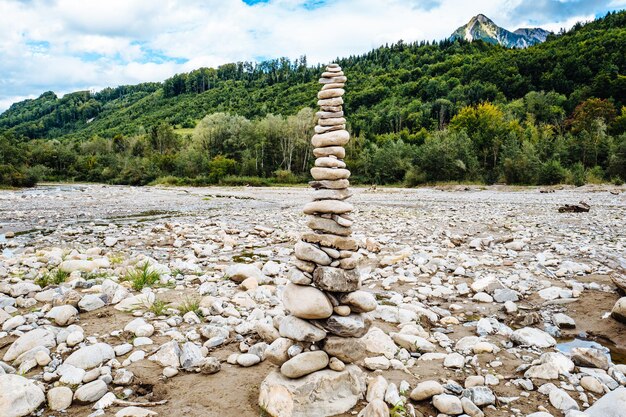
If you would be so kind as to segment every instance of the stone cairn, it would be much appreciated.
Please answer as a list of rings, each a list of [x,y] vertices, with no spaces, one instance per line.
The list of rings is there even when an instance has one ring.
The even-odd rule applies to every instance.
[[[348,188],[350,173],[343,159],[350,136],[346,128],[342,105],[345,85],[347,79],[338,64],[329,64],[319,81],[323,86],[318,95],[320,110],[317,114],[318,121],[312,141],[316,160],[311,172],[314,181],[309,183],[314,189],[312,201],[305,205],[304,212],[308,217],[307,225],[312,231],[304,233],[295,247],[294,267],[289,271],[289,283],[283,293],[283,304],[289,315],[283,319],[280,325],[280,335],[296,343],[288,350],[290,359],[281,365],[281,374],[288,378],[298,378],[326,368],[330,364],[331,370],[340,371],[344,370],[346,359],[342,361],[335,356],[345,349],[344,338],[359,338],[366,334],[371,321],[363,314],[376,309],[377,302],[371,293],[360,290],[360,275],[357,266],[358,242],[351,236],[353,220],[350,216],[354,206],[346,201],[352,194]]]

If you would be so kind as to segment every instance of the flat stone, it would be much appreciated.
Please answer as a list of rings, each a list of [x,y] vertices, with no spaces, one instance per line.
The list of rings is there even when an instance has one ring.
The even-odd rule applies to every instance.
[[[318,158],[323,157],[334,156],[340,159],[345,158],[345,148],[341,146],[329,146],[325,147],[313,148],[313,155]]]
[[[542,348],[547,348],[556,345],[556,340],[547,333],[539,329],[527,327],[520,329],[513,332],[510,337],[511,341],[518,345],[531,346]]]
[[[487,387],[483,386],[476,386],[478,387],[473,387],[463,390],[462,396],[470,399],[475,405],[480,406],[484,406],[488,405],[495,404],[496,398],[491,389]]]
[[[349,132],[345,130],[338,130],[320,134],[314,134],[311,140],[312,144],[315,148],[331,147],[338,146],[344,146],[349,142],[350,136]],[[336,100],[335,98],[330,100]]]
[[[302,234],[301,239],[306,242],[318,244],[321,246],[329,248],[334,248],[339,250],[356,251],[359,247],[357,242],[354,238],[329,234],[322,234],[311,232]],[[325,200],[328,201],[332,201],[337,204],[350,204],[332,200]],[[322,203],[325,201],[319,201],[308,204],[318,203]]]
[[[312,188],[319,189],[332,189],[330,190],[339,189],[345,189],[349,187],[349,180],[345,179],[338,180],[330,180],[312,181],[308,183]],[[314,213],[309,213],[312,214]]]
[[[361,314],[351,314],[348,316],[341,316],[333,314],[327,319],[318,321],[322,326],[326,330],[330,333],[338,336],[347,337],[360,337],[366,334],[371,324],[370,320]]]
[[[350,171],[346,169],[340,168],[315,167],[310,170],[312,177],[316,180],[329,180],[348,179],[350,176]]]
[[[331,257],[323,251],[318,247],[306,242],[300,241],[295,244],[295,254],[297,258],[304,261],[308,261],[318,265],[329,265],[332,261]]]
[[[314,127],[314,131],[316,134],[320,134],[332,131],[341,130],[345,130],[347,125],[343,124],[342,125],[338,125],[322,126],[317,125]]]
[[[311,286],[306,286],[289,283],[283,292],[283,303],[286,310],[296,317],[307,319],[324,319],[330,317],[333,312],[333,307],[331,303],[324,293],[318,289]],[[321,268],[320,266],[315,272]]]
[[[310,229],[321,232],[326,233],[342,236],[349,236],[353,230],[351,228],[342,226],[333,220],[316,216],[309,216],[309,221],[308,219],[307,225]]]
[[[360,273],[356,270],[347,270],[339,268],[325,267],[319,266],[321,267],[316,268],[313,274],[313,281],[317,287],[325,291],[338,292],[349,292],[357,290],[360,285]]]
[[[355,365],[347,365],[344,371],[322,370],[297,379],[291,379],[287,378],[277,371],[271,372],[262,383],[260,388],[259,405],[274,416],[306,417],[326,417],[346,413],[352,409],[364,395],[365,389],[365,373]]]
[[[343,111],[337,112],[328,112],[318,111],[315,115],[321,119],[326,118],[336,118],[345,116]]]
[[[337,117],[339,118],[329,118],[321,119],[317,122],[321,126],[330,126],[345,125],[346,121],[346,119],[342,117]]]
[[[320,157],[315,160],[315,166],[318,167],[342,168],[346,168],[346,163],[339,159],[332,157]]]
[[[326,99],[336,97],[340,97],[344,95],[345,94],[345,90],[340,88],[337,88],[333,89],[328,89],[319,91],[317,95],[318,99]]]
[[[306,321],[294,316],[287,316],[282,319],[279,328],[279,332],[282,337],[288,338],[293,340],[311,342],[316,342],[326,338],[326,331],[323,330]]]
[[[325,351],[313,351],[311,352],[304,352],[290,359],[281,366],[280,370],[283,375],[289,378],[299,378],[325,368],[328,364],[329,358]]]
[[[576,327],[575,321],[569,316],[565,314],[561,313],[553,314],[553,318],[554,324],[560,328],[570,329]]]
[[[45,401],[45,396],[42,390],[30,380],[21,376],[12,374],[4,374],[0,376],[0,416],[5,417],[21,417],[29,415],[39,408],[39,406]]]
[[[93,345],[83,347],[73,353],[65,360],[64,364],[87,370],[99,366],[103,363],[112,359],[115,358],[115,353],[112,347],[105,343],[97,343]]]
[[[343,76],[334,76],[330,78],[320,78],[319,81],[320,84],[341,83],[346,83],[347,79],[347,77]]]
[[[247,353],[246,353],[239,355],[237,358],[237,364],[238,364],[243,367],[249,367],[257,364],[261,362],[261,358],[258,356],[253,354]]]

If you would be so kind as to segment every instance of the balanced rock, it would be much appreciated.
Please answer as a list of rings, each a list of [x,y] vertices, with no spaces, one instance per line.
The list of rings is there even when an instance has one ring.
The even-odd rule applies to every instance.
[[[338,130],[320,134],[314,135],[312,139],[312,143],[315,148],[319,148],[333,146],[343,146],[347,144],[350,138],[349,133],[345,130]]]
[[[313,230],[325,233],[328,233],[341,236],[349,236],[352,232],[351,228],[340,225],[332,219],[325,218],[317,216],[310,216],[308,221],[307,226]]]
[[[295,356],[283,364],[280,369],[282,374],[289,378],[298,378],[325,368],[329,362],[329,358],[325,351],[314,351],[310,352],[305,352]]]
[[[360,337],[366,334],[371,325],[371,321],[361,314],[351,314],[348,316],[340,316],[334,314],[325,320],[320,322],[323,328],[334,335],[346,337]]]
[[[340,168],[315,167],[310,169],[312,177],[316,180],[331,180],[346,179],[350,177],[350,171],[346,169]]]
[[[325,147],[318,147],[313,150],[314,157],[323,157],[334,156],[340,159],[345,158],[345,149],[341,146],[329,146]]]
[[[304,319],[322,319],[330,317],[333,312],[333,307],[331,303],[324,293],[316,288],[309,286],[298,285],[290,283],[286,287],[283,293],[283,303],[286,310],[296,317]]]
[[[279,328],[279,332],[281,336],[287,338],[298,341],[315,342],[323,340],[326,336],[326,332],[305,320],[292,316],[287,316],[282,319]]]
[[[358,270],[345,270],[340,268],[328,267],[321,267],[316,268],[313,274],[313,281],[317,287],[325,291],[338,292],[348,292],[355,291],[359,288],[360,282],[360,276]]]
[[[295,254],[298,259],[305,261],[309,261],[319,265],[329,265],[332,261],[331,257],[326,253],[320,249],[316,246],[309,243],[303,242],[301,241],[295,244]]]

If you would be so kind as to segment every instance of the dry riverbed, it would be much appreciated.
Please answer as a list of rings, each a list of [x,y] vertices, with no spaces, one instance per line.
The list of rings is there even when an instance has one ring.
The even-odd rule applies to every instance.
[[[285,314],[280,301],[294,244],[306,226],[301,210],[312,192],[307,188],[172,188],[50,184],[32,189],[0,192],[0,415],[16,416],[35,414],[49,416],[143,415],[141,409],[163,416],[256,416],[262,413],[257,403],[260,383],[276,367],[275,353],[265,354],[279,336],[278,326]],[[439,189],[355,189],[355,236],[361,243],[359,267],[364,290],[374,293],[379,303],[368,334],[345,353],[368,373],[368,398],[360,399],[350,415],[374,416],[375,398],[381,397],[396,416],[435,416],[441,413],[462,414],[454,408],[464,396],[487,416],[547,416],[606,415],[593,410],[579,415],[600,399],[626,413],[626,325],[609,315],[621,295],[614,281],[626,283],[626,187],[600,186],[557,189],[547,194],[538,188],[453,186]],[[592,207],[588,213],[558,213],[558,207],[584,201]]]

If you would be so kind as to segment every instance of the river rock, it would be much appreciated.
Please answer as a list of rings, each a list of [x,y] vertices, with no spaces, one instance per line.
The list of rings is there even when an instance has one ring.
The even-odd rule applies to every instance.
[[[345,158],[345,149],[341,146],[329,146],[321,148],[314,148],[313,153],[316,158],[323,157],[334,156],[340,159]]]
[[[340,298],[340,302],[349,306],[353,312],[361,313],[365,313],[376,310],[378,303],[375,297],[372,293],[365,291],[361,290],[357,290],[343,295]]]
[[[280,323],[279,330],[280,335],[293,340],[311,342],[315,342],[320,341],[326,337],[326,332],[310,323],[294,316],[288,316],[283,318]]]
[[[463,410],[461,402],[459,398],[455,396],[447,394],[441,394],[433,396],[433,404],[436,409],[445,414],[452,415],[458,415],[463,413]]]
[[[129,406],[131,407],[126,407],[116,412],[115,417],[142,417],[157,416],[158,414],[157,412],[149,410],[148,409],[135,406]]]
[[[523,328],[513,332],[510,337],[511,341],[518,345],[528,346],[532,346],[540,348],[547,348],[556,345],[556,340],[547,333],[539,329],[528,327]]]
[[[234,264],[228,266],[225,271],[225,275],[229,277],[233,281],[238,283],[242,282],[248,278],[254,278],[260,282],[265,279],[265,275],[263,273],[259,268],[254,265],[250,264]]]
[[[340,88],[335,88],[337,89],[330,89],[322,90],[318,92],[318,99],[326,99],[336,97],[340,97],[344,95],[345,94],[345,90]]]
[[[349,187],[349,180],[345,179],[338,180],[326,180],[310,181],[309,184],[312,188],[317,189],[331,189],[329,190],[345,189]],[[313,214],[312,212],[308,214]]]
[[[355,365],[347,365],[344,371],[322,370],[297,379],[290,379],[284,376],[280,372],[274,371],[269,374],[262,383],[260,389],[259,404],[263,409],[274,412],[275,416],[308,417],[326,417],[345,413],[351,410],[363,396],[365,391],[365,373]],[[278,414],[279,410],[286,414]]]
[[[56,340],[53,332],[43,328],[38,328],[22,335],[11,345],[4,355],[3,360],[7,362],[10,362],[14,360],[23,353],[40,346],[48,348],[52,348],[56,346]]]
[[[53,307],[44,317],[54,320],[55,323],[60,326],[66,326],[74,322],[78,315],[78,310],[74,307],[70,305],[65,305],[61,306]]]
[[[345,130],[338,130],[320,134],[315,134],[312,139],[312,143],[315,148],[319,148],[333,146],[343,146],[348,143],[350,137],[349,133]]]
[[[324,319],[330,317],[333,312],[333,307],[331,303],[324,293],[316,288],[309,286],[298,285],[289,283],[283,292],[283,303],[286,310],[296,317],[307,319]],[[315,272],[321,268],[320,266]]]
[[[83,347],[73,353],[65,360],[64,364],[87,370],[99,366],[103,363],[114,358],[115,358],[115,353],[112,347],[105,343],[97,343],[93,345]]]
[[[549,400],[552,405],[563,412],[566,412],[570,410],[579,410],[579,407],[575,400],[572,399],[567,392],[559,388],[554,387],[549,393]]]
[[[36,385],[28,379],[18,375],[8,374],[0,375],[0,416],[5,417],[20,417],[29,415],[39,408],[40,405],[44,402],[45,396],[42,390]]]
[[[315,167],[310,170],[312,177],[316,180],[331,180],[346,179],[350,177],[350,171],[346,169],[340,168]]]
[[[377,398],[370,402],[369,402],[367,406],[363,409],[359,413],[357,417],[390,417],[390,412],[388,407],[384,400]]]
[[[337,168],[345,168],[346,166],[345,162],[341,160],[334,157],[320,157],[322,158],[317,158],[315,161],[315,167]]]
[[[334,314],[327,319],[322,321],[319,321],[323,328],[334,335],[345,337],[360,337],[366,334],[372,322],[362,314],[351,314],[348,316],[340,316]]]
[[[304,376],[322,369],[328,366],[329,358],[325,351],[313,351],[311,352],[304,352],[292,358],[283,364],[280,369],[282,374],[289,378],[298,378]]]
[[[49,390],[47,394],[48,407],[53,411],[59,411],[67,409],[71,405],[73,398],[73,393],[71,389],[67,387],[63,386],[58,386],[60,387],[55,387]]]
[[[295,254],[298,259],[305,261],[309,261],[314,263],[318,265],[329,265],[332,261],[331,257],[323,251],[316,246],[305,242],[299,241],[295,246]]]
[[[333,220],[316,216],[310,216],[308,221],[307,226],[313,230],[319,231],[324,233],[328,233],[343,236],[348,236],[352,233],[351,228],[342,226]]]
[[[360,285],[360,274],[356,269],[348,270],[337,268],[319,266],[321,267],[316,268],[313,274],[313,281],[317,287],[323,290],[333,292],[351,292],[357,290]]]
[[[92,382],[86,384],[78,388],[74,394],[74,401],[84,404],[92,403],[97,401],[101,398],[107,393],[108,389],[107,384],[102,380],[99,379]]]
[[[314,201],[306,204],[303,210],[305,214],[314,214],[318,213],[325,214],[343,214],[351,212],[353,208],[352,204],[343,201],[329,200],[321,200],[317,201]]]
[[[443,394],[444,390],[443,386],[439,382],[430,380],[432,381],[425,381],[418,383],[416,387],[412,390],[410,394],[410,398],[415,401],[421,401],[429,399],[435,395]]]
[[[598,349],[592,348],[588,348],[576,347],[571,350],[571,358],[574,364],[584,367],[589,367],[598,368],[602,369],[607,370],[609,366],[609,361],[607,355],[602,351]]]
[[[367,347],[365,341],[361,338],[342,337],[334,336],[330,336],[324,340],[323,350],[329,355],[337,358],[346,363],[354,363],[364,359],[367,353]]]

